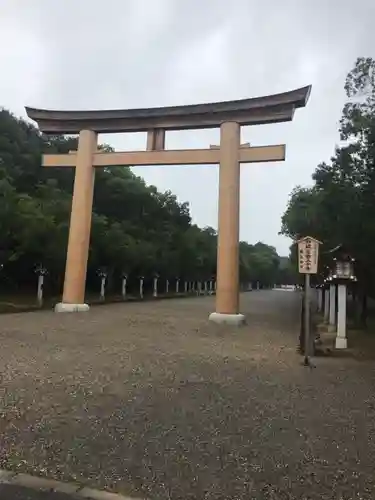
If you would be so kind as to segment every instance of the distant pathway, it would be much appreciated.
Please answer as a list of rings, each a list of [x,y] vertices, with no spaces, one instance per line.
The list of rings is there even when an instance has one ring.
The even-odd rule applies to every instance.
[[[0,410],[0,468],[114,491],[130,496],[153,499],[336,499],[374,499],[375,427],[374,371],[371,363],[329,358],[318,359],[314,370],[301,366],[301,358],[296,354],[299,320],[299,292],[255,291],[242,295],[242,310],[248,314],[248,325],[240,330],[207,323],[207,314],[213,310],[213,298],[203,298],[95,307],[88,315],[57,315],[47,312],[2,316],[0,362],[1,386],[5,391]],[[26,500],[21,497],[9,497],[9,486],[0,486],[0,500]]]

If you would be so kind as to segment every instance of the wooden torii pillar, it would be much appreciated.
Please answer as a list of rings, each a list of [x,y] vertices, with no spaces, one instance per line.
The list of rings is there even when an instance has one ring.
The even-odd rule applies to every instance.
[[[113,166],[186,165],[219,164],[219,201],[216,310],[210,316],[210,320],[220,323],[242,324],[246,319],[239,311],[239,217],[240,163],[285,161],[285,145],[278,145],[255,147],[240,142],[240,125],[258,124],[291,120],[296,107],[305,107],[310,91],[310,86],[291,92],[268,97],[201,105],[144,110],[94,111],[49,111],[26,108],[29,117],[37,121],[41,130],[48,134],[67,133],[79,133],[77,153],[43,155],[43,167],[75,167],[75,175],[66,265],[62,303],[56,304],[56,312],[88,311],[89,307],[85,302],[85,287],[91,223],[95,169]],[[220,126],[220,145],[206,149],[186,150],[165,150],[165,131],[192,128],[210,128]],[[106,153],[97,150],[97,134],[101,132],[147,131],[147,151]]]

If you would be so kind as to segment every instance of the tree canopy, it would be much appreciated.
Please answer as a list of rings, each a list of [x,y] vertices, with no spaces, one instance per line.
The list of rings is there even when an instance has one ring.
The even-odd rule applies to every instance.
[[[97,269],[105,267],[110,275],[121,277],[122,272],[134,277],[151,276],[156,273],[167,278],[209,279],[216,273],[216,231],[210,227],[200,228],[192,222],[187,201],[182,203],[169,191],[161,192],[154,186],[149,186],[129,168],[115,167],[96,170],[96,176],[88,270],[88,287],[92,287],[97,279]],[[77,148],[77,139],[69,137],[46,137],[33,126],[3,109],[0,114],[0,262],[3,266],[0,281],[7,287],[21,287],[35,282],[34,268],[39,262],[48,269],[50,279],[56,289],[61,290],[65,262],[74,171],[68,168],[52,169],[41,168],[41,154],[46,153],[66,153]],[[242,282],[259,281],[266,286],[278,280],[279,258],[275,249],[263,243],[252,245],[241,241],[240,248],[240,274]],[[110,150],[109,145],[100,145],[102,149]]]
[[[315,237],[323,242],[323,252],[342,243],[357,261],[357,273],[362,290],[366,293],[374,292],[375,263],[372,254],[375,237],[375,225],[373,215],[375,211],[375,61],[370,58],[358,58],[353,68],[346,77],[345,88],[347,100],[343,108],[339,130],[341,143],[336,148],[330,162],[324,162],[318,165],[312,177],[313,183],[311,187],[298,186],[292,191],[287,208],[282,218],[281,233],[295,239],[307,235]],[[321,264],[325,264],[324,252]]]

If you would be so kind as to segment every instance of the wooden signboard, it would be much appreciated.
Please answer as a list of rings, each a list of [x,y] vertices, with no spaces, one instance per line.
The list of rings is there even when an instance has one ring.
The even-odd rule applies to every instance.
[[[318,266],[319,246],[321,242],[309,236],[307,236],[297,241],[298,247],[298,257],[299,273],[304,274],[305,276],[304,305],[304,331],[305,335],[304,350],[304,366],[310,366],[309,356],[310,346],[310,295],[311,291],[310,284],[310,274],[317,274]]]
[[[304,274],[317,274],[318,268],[319,244],[320,246],[321,242],[311,237],[308,236],[303,238],[297,242],[298,246],[298,257],[299,273]]]

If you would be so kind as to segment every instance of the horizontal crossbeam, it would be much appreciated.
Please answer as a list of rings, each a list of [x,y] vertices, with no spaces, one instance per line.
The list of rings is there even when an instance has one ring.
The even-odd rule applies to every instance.
[[[220,164],[220,149],[193,149],[191,150],[176,150],[117,152],[110,153],[100,152],[93,154],[93,167],[124,166],[183,165]],[[254,163],[280,161],[285,161],[285,145],[270,145],[272,146],[242,147],[239,150],[239,158],[241,163]],[[49,154],[43,155],[43,167],[75,167],[76,163],[76,153],[71,153],[67,154]]]

